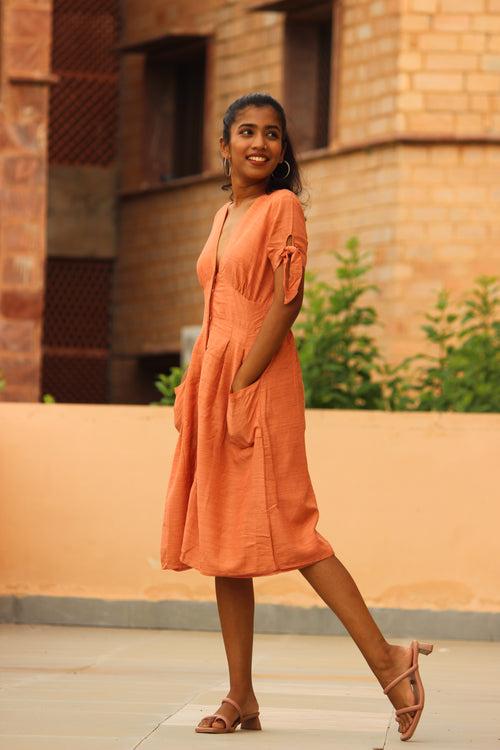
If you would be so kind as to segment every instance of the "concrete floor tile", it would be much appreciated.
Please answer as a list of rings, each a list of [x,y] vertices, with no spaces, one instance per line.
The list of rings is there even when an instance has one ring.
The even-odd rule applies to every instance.
[[[304,730],[304,727],[313,727],[317,730],[352,731],[353,727],[355,732],[385,732],[389,722],[389,712],[384,713],[378,712],[330,710],[307,708],[301,707],[284,708],[266,707],[260,709],[260,717],[263,728],[267,730],[278,730],[285,727],[289,730]],[[164,721],[161,726],[183,726],[194,727],[202,717],[211,713],[213,706],[202,704],[189,704]]]
[[[64,736],[60,737],[48,736],[37,736],[29,735],[25,736],[11,735],[0,736],[0,750],[131,750],[136,744],[138,740],[134,737],[113,737],[109,738],[95,737]]]
[[[199,748],[210,742],[210,750],[217,750],[230,740],[224,735],[211,735],[210,739],[193,731],[201,716],[214,712],[228,688],[224,648],[221,633],[138,629],[15,625],[0,625],[0,750],[134,750],[154,750]],[[263,732],[238,731],[237,743],[265,750],[302,750],[307,742],[316,750],[394,750],[401,745],[391,706],[351,638],[339,636],[256,635],[254,645],[254,685],[261,711]],[[497,718],[500,695],[500,642],[440,641],[430,656],[420,656],[420,669],[426,692],[426,706],[412,743],[425,743],[426,750],[500,750],[500,730]],[[394,644],[410,642],[394,638]]]
[[[118,728],[123,734],[140,736],[160,722],[165,714],[148,711],[129,710],[125,712],[114,710],[105,706],[96,707],[92,706],[87,709],[84,705],[77,709],[67,708],[63,703],[59,705],[39,702],[38,705],[23,706],[8,710],[0,709],[0,736],[7,734],[12,735],[19,734],[92,737],[110,737],[116,735]]]

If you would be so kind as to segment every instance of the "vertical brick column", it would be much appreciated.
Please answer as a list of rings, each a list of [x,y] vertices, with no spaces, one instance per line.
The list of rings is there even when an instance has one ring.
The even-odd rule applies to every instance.
[[[0,401],[31,401],[39,399],[42,318],[44,289],[44,266],[46,247],[47,135],[49,86],[53,79],[49,73],[51,36],[51,0],[3,0],[3,15],[0,32],[2,66],[0,73],[0,370],[6,381],[6,388],[0,392]]]

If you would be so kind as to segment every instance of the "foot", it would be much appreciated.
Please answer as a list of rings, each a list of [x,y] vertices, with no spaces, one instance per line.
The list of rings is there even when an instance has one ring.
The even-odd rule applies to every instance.
[[[391,645],[389,651],[388,666],[377,673],[377,677],[383,688],[393,680],[412,666],[412,651],[411,646],[403,647],[405,646]],[[414,679],[414,674],[402,680],[387,692],[387,696],[396,710],[397,709],[413,705],[418,702],[416,693],[414,691],[410,682],[410,678]],[[396,718],[399,724],[399,732],[404,733],[409,727],[416,712],[414,711],[402,714]]]
[[[232,690],[226,696],[237,702],[241,708],[244,716],[248,714],[256,712],[259,708],[256,697],[253,691],[243,693]],[[226,717],[230,725],[235,721],[238,716],[238,712],[232,704],[226,703],[221,703],[219,707],[214,713],[218,713]],[[218,728],[225,728],[224,722],[220,719],[215,719],[205,718],[200,721],[198,726],[210,726]]]

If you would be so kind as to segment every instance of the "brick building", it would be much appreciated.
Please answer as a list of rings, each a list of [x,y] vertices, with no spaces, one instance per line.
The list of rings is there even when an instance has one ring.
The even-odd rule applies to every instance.
[[[107,260],[111,269],[109,341],[84,340],[85,357],[107,362],[107,400],[125,403],[151,400],[153,375],[178,361],[181,327],[201,323],[202,297],[195,274],[195,261],[206,239],[215,210],[226,200],[218,145],[222,116],[230,101],[249,91],[268,91],[283,103],[303,174],[308,201],[309,267],[332,279],[332,248],[340,249],[348,237],[355,234],[376,262],[371,278],[383,292],[374,299],[385,327],[380,334],[383,351],[393,360],[422,349],[421,318],[442,285],[457,293],[469,288],[477,274],[498,272],[500,256],[500,0],[207,0],[203,4],[190,0],[123,0],[119,36],[120,78],[112,83],[113,70],[97,72],[120,90],[118,146],[100,164],[49,164],[50,190],[48,256]],[[7,197],[2,212],[0,299],[0,367],[13,382],[0,398],[36,398],[41,364],[42,267],[48,231],[41,211],[47,175],[44,171],[44,113],[49,87],[47,52],[34,53],[50,44],[49,3],[3,0],[0,158]],[[35,97],[41,125],[31,127],[32,142],[18,138],[14,147],[6,136],[20,119],[19,97]],[[14,25],[10,14],[22,6],[45,14],[28,61],[15,62],[31,32],[24,21]],[[94,243],[82,240],[99,226]],[[75,346],[62,344],[69,360]],[[113,44],[111,31],[102,44]],[[70,8],[74,0],[58,0]]]
[[[116,248],[116,157],[118,110],[118,55],[119,11],[117,0],[3,0],[0,19],[0,192],[0,372],[6,380],[6,388],[0,391],[0,400],[38,400],[43,393],[52,393],[58,401],[107,402],[110,397],[109,371],[112,275]]]
[[[7,382],[7,388],[0,392],[0,400],[37,400],[41,355],[41,331],[44,283],[44,262],[46,251],[46,151],[49,86],[52,81],[50,71],[51,3],[42,1],[37,4],[8,1],[0,4],[0,374]]]

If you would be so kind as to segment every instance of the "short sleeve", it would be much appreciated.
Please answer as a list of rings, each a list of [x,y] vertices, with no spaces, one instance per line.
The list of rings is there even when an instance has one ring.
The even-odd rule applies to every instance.
[[[267,254],[274,272],[283,260],[284,264],[283,287],[285,304],[290,302],[297,294],[306,264],[307,256],[307,235],[303,210],[299,200],[296,195],[286,188],[277,192],[275,204],[271,215],[270,228],[267,238]],[[286,242],[291,235],[291,241]]]

